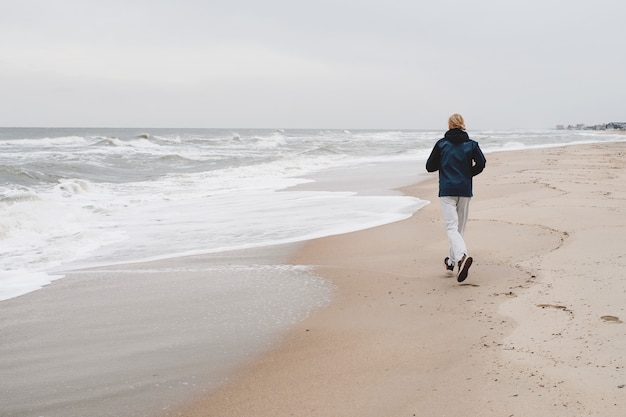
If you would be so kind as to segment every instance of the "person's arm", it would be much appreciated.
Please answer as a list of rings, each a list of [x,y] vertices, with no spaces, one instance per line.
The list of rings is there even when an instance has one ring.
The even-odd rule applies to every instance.
[[[479,174],[484,170],[486,163],[486,159],[479,146],[477,142],[473,152],[473,159],[474,163],[472,167],[472,176],[475,176]]]
[[[426,163],[426,170],[429,172],[434,172],[440,169],[440,156],[441,158],[439,146],[436,144],[433,148],[429,157]]]

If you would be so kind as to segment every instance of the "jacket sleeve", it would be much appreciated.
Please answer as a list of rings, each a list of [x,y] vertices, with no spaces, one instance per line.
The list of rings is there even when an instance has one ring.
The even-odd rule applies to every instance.
[[[429,172],[434,172],[440,169],[440,150],[438,145],[436,144],[433,148],[429,157],[426,163],[426,170]]]
[[[479,174],[484,170],[486,163],[486,159],[477,142],[473,151],[473,156],[472,156],[474,163],[472,167],[472,176],[475,176]]]

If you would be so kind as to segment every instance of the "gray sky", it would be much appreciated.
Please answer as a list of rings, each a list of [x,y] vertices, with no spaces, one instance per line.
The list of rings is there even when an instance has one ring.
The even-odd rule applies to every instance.
[[[626,3],[622,0],[379,0],[229,0],[219,1],[205,0],[0,0],[0,126],[359,128],[445,128],[448,115],[458,112],[464,115],[469,129],[550,128],[557,124],[626,121]]]

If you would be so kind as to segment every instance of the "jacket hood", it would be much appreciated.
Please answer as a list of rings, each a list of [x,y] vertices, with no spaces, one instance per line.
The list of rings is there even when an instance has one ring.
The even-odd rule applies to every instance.
[[[470,140],[469,136],[468,136],[467,132],[464,131],[458,128],[454,128],[454,129],[449,130],[445,133],[444,138],[455,144],[465,142]]]

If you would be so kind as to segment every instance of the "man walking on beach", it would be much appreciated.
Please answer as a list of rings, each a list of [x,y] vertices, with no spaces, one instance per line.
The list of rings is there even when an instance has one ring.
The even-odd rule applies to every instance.
[[[444,219],[450,244],[449,256],[444,259],[446,270],[453,272],[455,265],[458,265],[457,281],[462,282],[467,278],[469,269],[473,261],[473,257],[469,256],[463,236],[468,216],[469,203],[472,196],[472,177],[482,172],[486,164],[486,160],[477,142],[470,139],[467,133],[463,117],[459,114],[453,114],[448,121],[448,129],[443,138],[436,143],[426,163],[426,170],[430,172],[439,171],[439,195],[442,206]]]

